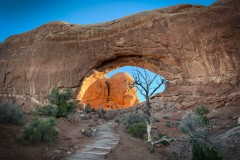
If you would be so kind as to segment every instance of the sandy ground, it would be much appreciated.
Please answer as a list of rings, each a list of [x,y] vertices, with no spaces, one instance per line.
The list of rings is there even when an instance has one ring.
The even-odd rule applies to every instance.
[[[34,146],[25,146],[18,144],[15,140],[16,137],[24,127],[24,125],[16,125],[8,123],[2,124],[0,126],[0,145],[0,159],[9,160],[17,159],[20,160],[27,160],[34,159],[38,160],[53,159],[60,159],[70,152],[72,153],[73,151],[78,149],[91,140],[91,138],[83,136],[80,131],[88,126],[96,126],[100,119],[94,121],[92,120],[77,120],[73,122],[73,123],[64,119],[57,119],[57,127],[59,130],[59,136],[57,142],[52,144],[41,144]],[[166,157],[162,155],[162,150],[167,147],[161,146],[155,150],[157,151],[153,153],[148,153],[147,146],[145,140],[132,137],[128,134],[122,122],[120,125],[116,128],[116,132],[120,135],[121,139],[119,144],[117,148],[113,152],[108,155],[107,160],[145,160],[149,158],[151,160],[156,160],[160,158],[164,160]],[[161,133],[165,133],[171,136],[175,134],[180,135],[175,132],[178,131],[175,127],[164,127],[165,122],[166,120],[159,118],[160,121],[155,123],[155,130],[159,130],[161,127]],[[31,116],[29,114],[26,118],[26,124],[31,120]],[[157,112],[156,117],[162,117]],[[171,121],[168,118],[167,121]]]
[[[122,123],[117,127],[116,126],[116,131],[120,136],[120,142],[116,149],[111,153],[107,156],[107,160],[160,160],[158,159],[165,160],[170,158],[165,154],[172,152],[171,151],[171,146],[167,146],[159,145],[155,148],[155,152],[150,154],[147,148],[147,144],[144,142],[147,140],[135,138],[130,136]],[[157,112],[159,113],[155,113],[155,115],[159,121],[160,122],[155,122],[152,132],[155,133],[159,133],[166,134],[171,137],[186,138],[186,135],[179,131],[175,125],[175,122],[181,117],[181,113],[175,113],[173,116],[173,113]],[[171,127],[166,127],[165,125],[166,121],[170,121],[172,125]],[[169,118],[167,119],[163,119],[163,115],[167,116]]]
[[[119,134],[121,139],[119,144],[116,149],[112,153],[107,156],[107,160],[148,160],[146,159],[153,160],[157,160],[161,159],[162,160],[167,159],[158,152],[152,153],[150,153],[148,152],[146,143],[144,143],[145,141],[143,140],[131,137],[129,135],[126,131],[125,133],[125,129],[123,125],[121,125],[116,129],[118,134]]]
[[[69,152],[79,148],[86,143],[89,142],[90,138],[81,135],[81,129],[93,124],[93,121],[82,120],[78,120],[73,123],[64,119],[57,119],[57,127],[59,130],[59,134],[58,139],[56,143],[48,144],[40,144],[33,146],[24,146],[14,141],[16,137],[24,127],[24,125],[16,125],[7,123],[3,124],[0,124],[0,159],[3,160],[32,160],[32,159],[36,160],[55,159],[59,159],[65,155]],[[25,121],[29,122],[32,116],[27,116]]]
[[[82,135],[81,130],[89,126],[96,126],[101,121],[100,119],[90,120],[78,120],[71,122],[61,118],[57,120],[57,127],[59,130],[59,136],[57,142],[52,144],[41,144],[34,146],[24,146],[16,143],[15,139],[16,137],[24,127],[24,125],[16,125],[7,123],[3,124],[0,124],[0,160],[40,160],[53,159],[57,160],[62,158],[66,155],[80,148],[85,144],[91,142],[91,138]],[[122,122],[116,127],[116,131],[120,136],[120,142],[116,149],[107,156],[107,160],[157,160],[161,159],[162,160],[169,159],[166,153],[171,153],[172,149],[171,146],[164,146],[160,145],[156,148],[154,153],[149,153],[146,146],[145,140],[132,137],[128,134]],[[186,138],[186,135],[179,130],[176,125],[185,111],[176,110],[172,111],[161,110],[161,111],[154,113],[158,120],[153,127],[153,132],[162,133],[166,134],[171,137],[182,139]],[[214,125],[211,135],[219,134],[224,132],[228,129],[237,125],[236,118],[239,114],[239,107],[235,107],[233,108],[223,108],[211,111],[209,116]],[[111,112],[110,117],[114,118],[117,115],[121,117],[130,111],[124,111]],[[26,115],[26,125],[31,119],[31,115]],[[228,151],[229,154],[234,154],[234,151]],[[224,121],[219,121],[220,116]],[[170,123],[170,127],[165,124]]]

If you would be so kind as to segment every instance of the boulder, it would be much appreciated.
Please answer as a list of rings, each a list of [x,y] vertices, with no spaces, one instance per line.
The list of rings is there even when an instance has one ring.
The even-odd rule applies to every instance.
[[[108,101],[108,94],[109,90],[107,84],[106,85],[107,78],[101,78],[103,79],[99,79],[92,83],[86,91],[82,99],[78,99],[83,102],[82,103],[86,105],[88,102],[93,108],[98,109],[98,106],[105,106],[105,105]]]
[[[97,109],[101,108],[106,109],[118,109],[127,108],[131,106],[133,106],[139,103],[140,102],[137,96],[137,92],[136,88],[133,84],[134,80],[133,79],[129,74],[121,72],[114,75],[108,79],[109,78],[104,78],[98,79],[90,85],[83,96],[82,100],[81,100],[83,104],[85,104],[89,103],[93,108]]]

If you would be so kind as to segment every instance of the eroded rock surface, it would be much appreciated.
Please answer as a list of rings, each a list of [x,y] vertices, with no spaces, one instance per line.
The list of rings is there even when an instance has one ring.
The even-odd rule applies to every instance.
[[[91,76],[92,72],[96,71],[105,73],[115,68],[127,65],[134,65],[146,68],[165,77],[170,82],[164,94],[155,98],[162,102],[166,101],[171,102],[180,107],[192,107],[200,104],[218,107],[225,107],[232,106],[239,107],[240,99],[240,17],[240,0],[220,0],[208,7],[193,5],[180,5],[141,13],[105,23],[93,25],[74,25],[63,22],[53,22],[45,24],[31,31],[10,37],[0,45],[0,91],[1,97],[9,97],[42,103],[46,94],[55,86],[63,88],[72,88],[77,95],[81,89],[84,80]]]
[[[116,109],[129,108],[127,107],[133,106],[139,103],[139,100],[137,96],[137,91],[135,86],[133,86],[133,79],[129,74],[121,72],[114,75],[108,79],[109,78],[104,77],[100,79],[97,80],[91,84],[83,96],[82,101],[85,104],[89,103],[93,108],[97,109],[101,108],[108,109]]]

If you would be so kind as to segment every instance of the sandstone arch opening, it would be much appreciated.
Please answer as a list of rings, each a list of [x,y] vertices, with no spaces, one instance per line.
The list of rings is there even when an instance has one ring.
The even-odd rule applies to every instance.
[[[148,76],[152,79],[156,74],[157,73],[152,72],[145,68],[141,68],[136,66],[123,66],[125,67],[121,67],[111,71],[107,73],[108,78],[109,77],[113,76],[118,73],[121,72],[128,73],[132,78],[134,77],[133,73],[137,70],[142,71],[140,72],[144,74],[144,70],[145,70]],[[141,94],[139,90],[137,88],[137,97],[138,97],[140,102],[141,102],[145,101],[145,97]],[[165,89],[165,85],[162,85],[158,90],[157,88],[156,94],[163,92]],[[156,82],[161,82],[161,79],[158,79],[161,77],[158,77],[153,83],[153,87],[155,84],[155,86],[157,85]],[[150,91],[154,90],[152,89],[154,88],[150,88]],[[163,77],[160,75],[159,75],[159,76]]]
[[[119,109],[128,108],[136,105],[146,100],[145,98],[140,92],[133,84],[134,80],[133,76],[133,72],[137,69],[143,73],[145,69],[145,71],[152,79],[157,73],[152,72],[145,68],[141,68],[137,66],[122,66],[120,67],[116,67],[116,69],[110,69],[100,72],[96,70],[91,71],[90,75],[85,78],[82,84],[82,86],[77,98],[83,105],[90,104],[93,108],[98,109],[103,108],[108,110],[115,109]],[[166,85],[162,85],[155,93],[159,93],[164,91]],[[162,80],[158,77],[154,82],[155,83]],[[153,91],[153,88],[149,89]]]

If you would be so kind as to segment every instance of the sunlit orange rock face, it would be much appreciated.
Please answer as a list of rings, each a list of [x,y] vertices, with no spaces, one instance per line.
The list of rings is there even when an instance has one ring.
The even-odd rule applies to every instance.
[[[111,109],[118,109],[127,108],[137,104],[140,102],[137,96],[137,92],[136,88],[133,84],[133,79],[129,74],[121,72],[116,74],[109,78],[103,77],[99,79],[92,83],[86,91],[81,101],[85,104],[89,103],[92,107],[96,109],[103,108],[108,110]]]

